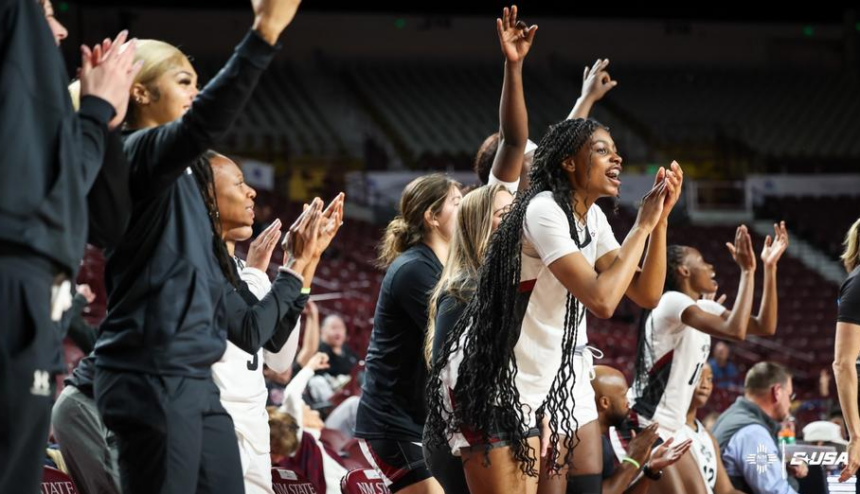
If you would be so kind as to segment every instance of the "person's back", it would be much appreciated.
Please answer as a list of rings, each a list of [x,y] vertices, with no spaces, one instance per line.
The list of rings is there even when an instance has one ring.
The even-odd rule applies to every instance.
[[[426,413],[424,401],[424,385],[427,375],[426,364],[422,358],[425,330],[414,320],[421,317],[410,312],[411,307],[403,305],[398,295],[403,293],[404,284],[413,283],[415,273],[425,273],[438,279],[442,266],[429,247],[420,243],[405,252],[390,266],[383,281],[374,320],[374,328],[366,359],[366,370],[363,398],[359,408],[359,418],[356,426],[359,437],[374,437],[409,438],[414,441],[421,440]],[[423,313],[426,320],[426,299]]]

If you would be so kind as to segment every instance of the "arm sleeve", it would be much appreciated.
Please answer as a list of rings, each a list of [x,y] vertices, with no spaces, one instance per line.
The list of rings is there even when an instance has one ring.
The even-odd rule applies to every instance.
[[[837,321],[847,323],[860,325],[860,284],[857,280],[860,274],[855,274],[847,279],[841,286],[838,304]]]
[[[438,281],[438,277],[433,267],[421,260],[417,260],[405,264],[401,266],[394,278],[391,292],[397,302],[409,316],[416,325],[421,328],[426,328],[428,319],[428,310],[429,298],[433,289]]]
[[[440,353],[445,340],[454,327],[457,323],[465,309],[465,305],[457,301],[452,297],[446,296],[440,299],[435,322],[435,331],[432,349],[432,357],[434,361]]]
[[[108,136],[107,124],[115,114],[114,108],[106,101],[94,96],[88,95],[81,98],[80,109],[76,116],[80,130],[80,146],[83,178],[85,190],[89,190],[95,181],[102,166],[105,158],[106,143]]]
[[[264,361],[267,366],[276,372],[281,373],[286,372],[291,366],[295,360],[298,350],[299,337],[301,330],[301,322],[298,320],[289,335],[285,344],[277,351],[264,350]]]
[[[488,184],[490,186],[500,184],[504,186],[512,195],[517,193],[520,181],[518,178],[516,181],[510,182],[503,181],[499,179],[495,176],[491,170],[489,175]]]
[[[130,168],[124,153],[118,130],[108,134],[103,165],[87,196],[89,220],[88,242],[100,248],[112,248],[118,245],[126,229],[131,217],[132,205],[129,180],[130,174]]]
[[[262,300],[271,289],[272,284],[267,275],[258,269],[247,266],[241,270],[240,275],[241,280],[245,282],[248,286],[248,288],[258,300]]]
[[[264,345],[264,349],[270,352],[280,352],[284,347],[292,334],[299,326],[298,322],[309,298],[307,294],[301,294],[289,305],[287,313],[278,323],[278,327],[273,335]]]
[[[301,295],[302,279],[293,273],[280,272],[272,285],[272,289],[263,299],[256,303],[250,301],[238,291],[230,287],[226,291],[224,302],[229,340],[243,350],[251,354],[257,353],[264,343],[270,340],[275,333],[280,328],[279,323],[289,312],[292,306]]]
[[[532,199],[527,208],[524,224],[524,235],[526,239],[536,250],[544,265],[548,266],[556,260],[579,250],[570,234],[570,229],[568,221],[563,211],[550,195],[538,195]]]
[[[739,469],[748,486],[752,489],[755,494],[797,494],[782,476],[782,461],[777,447],[769,433],[761,425],[750,425],[738,431],[729,443],[722,457],[731,456],[734,468]]]
[[[307,386],[309,381],[314,375],[314,371],[307,366],[299,372],[295,374],[289,384],[285,387],[284,394],[284,399],[282,404],[280,410],[292,416],[295,420],[298,427],[297,435],[300,439],[303,431],[302,423],[304,407],[304,403],[302,396]]]
[[[190,109],[178,120],[162,126],[140,130],[129,135],[125,142],[126,153],[130,158],[132,173],[132,191],[136,197],[144,197],[159,191],[179,177],[190,161],[215,144],[230,128],[249,99],[263,72],[278,51],[278,46],[272,47],[255,32],[251,30],[236,48],[234,54],[222,69],[206,86],[195,99]]]

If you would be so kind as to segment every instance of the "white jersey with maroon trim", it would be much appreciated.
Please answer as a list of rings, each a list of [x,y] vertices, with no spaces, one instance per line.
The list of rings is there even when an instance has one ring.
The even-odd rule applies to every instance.
[[[535,410],[542,405],[561,365],[566,303],[568,291],[547,267],[555,261],[574,252],[580,252],[592,267],[600,257],[620,247],[602,210],[596,204],[591,206],[586,215],[586,225],[577,225],[578,244],[573,240],[566,214],[555,201],[550,190],[536,195],[529,203],[524,221],[520,295],[516,303],[518,315],[522,320],[522,330],[514,349],[517,365],[516,383],[522,403],[530,407],[529,426],[536,427]],[[456,389],[459,366],[463,358],[462,341],[460,349],[452,354],[442,376],[445,391]],[[584,349],[587,343],[585,307],[577,301],[580,317],[575,347]],[[577,407],[594,406],[591,386],[580,385],[585,392],[581,400],[577,397]],[[588,368],[578,356],[576,362],[582,371],[576,377],[578,383],[589,383]],[[450,444],[455,451],[458,446],[467,445],[460,434]],[[450,397],[447,393],[443,398],[450,408]]]
[[[645,321],[645,332],[646,346],[645,363],[648,370],[646,382],[640,384],[638,375],[628,392],[628,398],[631,404],[631,418],[637,427],[645,427],[654,422],[659,423],[660,436],[665,440],[673,436],[684,426],[688,409],[702,369],[709,355],[711,342],[710,336],[684,324],[681,320],[682,313],[690,306],[697,305],[703,310],[719,316],[727,309],[712,300],[695,300],[680,292],[671,291],[663,294],[659,303]]]

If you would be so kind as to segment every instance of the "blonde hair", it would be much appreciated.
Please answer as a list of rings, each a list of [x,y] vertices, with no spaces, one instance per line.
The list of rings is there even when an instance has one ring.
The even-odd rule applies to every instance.
[[[406,186],[401,197],[400,206],[400,212],[387,226],[383,238],[378,247],[378,256],[376,264],[379,268],[387,269],[401,253],[422,241],[427,233],[424,220],[424,213],[429,210],[434,214],[438,214],[442,209],[453,187],[459,186],[458,182],[441,173],[435,173],[415,179]]]
[[[266,408],[268,415],[268,421],[270,429],[270,447],[273,454],[285,456],[290,456],[298,449],[300,442],[297,434],[299,428],[295,420],[292,416],[276,407],[271,406]]]
[[[134,83],[143,85],[153,96],[156,101],[160,97],[154,82],[167,72],[181,66],[188,61],[188,57],[176,47],[163,41],[149,39],[137,40],[135,62],[143,61],[143,66],[135,78]],[[130,98],[126,120],[130,123],[134,123],[139,113],[134,98]]]
[[[850,272],[854,270],[860,263],[860,219],[857,219],[847,232],[843,245],[846,247],[841,257],[841,259],[847,271]]]
[[[156,100],[159,96],[157,88],[152,84],[166,72],[182,65],[184,61],[188,60],[187,56],[177,48],[168,43],[156,40],[145,39],[137,41],[135,61],[143,60],[144,64],[134,81],[145,86],[153,95]],[[80,80],[75,80],[68,87],[74,111],[78,111],[80,106]],[[137,115],[135,102],[130,98],[126,120],[133,123]]]
[[[455,298],[462,303],[467,301],[477,279],[479,268],[491,240],[495,198],[498,193],[507,190],[503,184],[483,186],[473,190],[464,196],[459,206],[456,227],[449,245],[449,252],[442,274],[431,296],[428,311],[428,326],[425,341],[425,360],[429,366],[431,362],[433,341],[435,337],[435,321],[439,299],[446,294]]]

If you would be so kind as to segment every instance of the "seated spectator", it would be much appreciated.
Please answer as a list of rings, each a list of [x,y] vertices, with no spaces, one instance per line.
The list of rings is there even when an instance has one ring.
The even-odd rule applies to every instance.
[[[740,387],[740,374],[736,365],[729,361],[730,351],[728,344],[722,341],[718,341],[714,346],[713,355],[709,362],[713,372],[713,379],[715,387],[720,389],[733,390]]]
[[[329,368],[318,372],[317,374],[325,374],[335,376],[346,375],[350,375],[353,369],[358,364],[358,357],[346,343],[347,337],[347,327],[345,322],[341,316],[333,314],[326,317],[322,324],[320,336],[321,342],[319,346],[319,351],[327,354],[329,358]]]
[[[714,426],[713,433],[717,440],[726,470],[735,488],[744,492],[756,494],[795,494],[796,490],[791,487],[787,479],[783,477],[777,435],[781,428],[781,424],[789,415],[793,392],[792,376],[782,365],[769,362],[760,362],[751,367],[745,378],[744,394],[722,414]]]
[[[314,486],[320,494],[340,494],[340,480],[348,472],[340,463],[336,453],[328,451],[319,441],[320,433],[324,425],[318,412],[311,410],[301,398],[310,379],[316,371],[327,367],[327,354],[317,353],[308,362],[301,371],[294,375],[284,391],[283,404],[277,410],[269,409],[269,419],[272,443],[273,465],[291,469],[302,473]],[[284,432],[289,433],[290,429],[294,429],[295,439],[283,436]],[[291,417],[293,426],[284,425],[285,415]],[[284,444],[295,444],[294,449],[279,447]]]
[[[648,493],[650,484],[662,477],[663,470],[677,462],[690,448],[692,441],[688,439],[673,445],[674,437],[654,448],[659,437],[657,433],[658,424],[654,423],[644,429],[627,443],[625,453],[619,460],[613,452],[614,447],[610,440],[610,427],[620,427],[628,416],[629,406],[627,397],[628,383],[623,373],[612,367],[601,365],[594,365],[594,378],[591,382],[595,392],[595,399],[603,443],[602,493],[607,494],[619,494],[630,491],[631,485],[636,484],[635,493]],[[568,485],[568,492],[573,493],[572,486]]]

